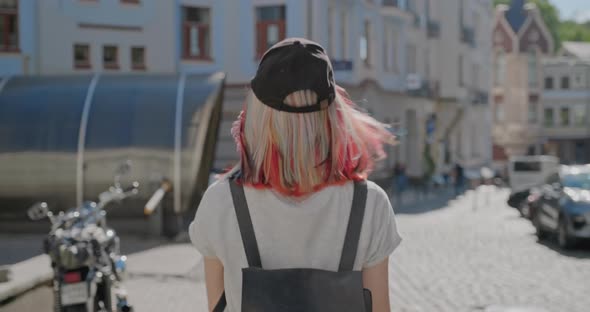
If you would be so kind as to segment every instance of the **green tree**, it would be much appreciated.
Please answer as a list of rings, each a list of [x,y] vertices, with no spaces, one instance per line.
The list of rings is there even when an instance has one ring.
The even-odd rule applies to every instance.
[[[580,24],[573,21],[562,21],[558,31],[560,39],[563,41],[581,41],[590,42],[590,23]]]
[[[559,12],[557,8],[548,0],[529,0],[528,2],[535,3],[539,9],[542,17],[554,40],[556,51],[560,46],[562,41],[559,35],[560,22],[559,17]],[[497,6],[499,4],[505,4],[509,5],[511,1],[509,0],[494,0],[494,6]]]

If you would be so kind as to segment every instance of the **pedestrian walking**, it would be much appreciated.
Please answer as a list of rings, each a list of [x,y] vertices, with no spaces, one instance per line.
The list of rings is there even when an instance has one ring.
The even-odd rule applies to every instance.
[[[300,38],[291,38],[278,43],[264,54],[247,95],[244,107],[232,129],[240,156],[240,163],[205,192],[189,230],[191,241],[204,256],[205,278],[210,311],[282,311],[390,311],[389,297],[388,258],[401,241],[390,202],[385,191],[366,179],[375,161],[384,156],[383,144],[396,142],[384,124],[357,110],[344,89],[335,84],[331,64],[324,49],[316,43]]]
[[[454,182],[455,196],[459,195],[463,192],[464,188],[465,181],[464,170],[462,166],[458,163],[456,163],[454,170]]]
[[[406,173],[406,169],[404,164],[399,163],[394,164],[394,179],[393,183],[394,193],[391,195],[395,197],[397,207],[400,207],[402,205],[404,192],[406,190],[408,181]]]

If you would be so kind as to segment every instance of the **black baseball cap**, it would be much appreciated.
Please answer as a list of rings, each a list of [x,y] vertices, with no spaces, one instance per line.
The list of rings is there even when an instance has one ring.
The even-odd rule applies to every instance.
[[[251,89],[259,100],[266,105],[275,109],[286,112],[299,113],[317,112],[328,107],[319,103],[328,99],[328,106],[335,100],[335,84],[331,62],[321,45],[312,41],[302,38],[288,38],[276,44],[266,51],[261,60],[255,76],[251,81]],[[284,101],[289,94],[303,90],[313,90],[317,95],[317,103],[311,105],[298,107],[287,105]]]

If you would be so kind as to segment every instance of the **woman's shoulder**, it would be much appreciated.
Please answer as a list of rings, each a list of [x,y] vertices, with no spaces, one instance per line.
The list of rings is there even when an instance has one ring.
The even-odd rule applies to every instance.
[[[389,200],[388,194],[385,191],[385,190],[376,183],[370,180],[367,180],[367,199],[373,199],[378,201],[382,201]]]

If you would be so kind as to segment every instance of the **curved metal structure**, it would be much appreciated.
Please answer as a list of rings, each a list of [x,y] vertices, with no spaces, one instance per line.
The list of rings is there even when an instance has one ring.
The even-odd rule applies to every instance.
[[[98,194],[112,184],[116,168],[122,163],[131,162],[131,172],[123,177],[122,184],[140,181],[140,196],[124,204],[124,209],[114,209],[108,215],[121,220],[138,220],[143,211],[143,205],[164,179],[172,182],[172,189],[163,202],[163,216],[175,216],[164,222],[170,233],[177,216],[194,211],[208,184],[209,173],[212,165],[222,109],[222,99],[225,76],[221,73],[207,75],[112,75],[4,78],[0,84],[0,145],[0,228],[7,229],[16,221],[25,220],[25,209],[36,201],[46,201],[54,209],[67,209],[87,199],[96,199]]]

